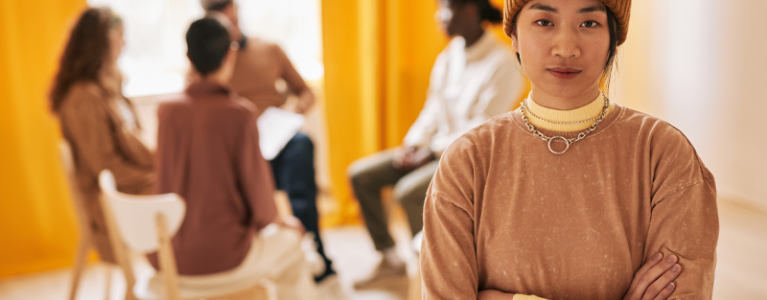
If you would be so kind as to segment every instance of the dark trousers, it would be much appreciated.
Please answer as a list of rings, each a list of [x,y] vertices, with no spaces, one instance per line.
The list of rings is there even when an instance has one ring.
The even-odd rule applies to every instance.
[[[332,261],[328,259],[324,251],[324,247],[320,237],[318,223],[318,212],[316,202],[318,190],[315,179],[314,158],[314,144],[308,136],[299,132],[291,139],[285,147],[271,162],[273,172],[277,189],[285,191],[291,204],[294,216],[300,220],[307,231],[314,234],[318,252],[326,263],[326,273],[315,279],[320,280],[332,272]]]

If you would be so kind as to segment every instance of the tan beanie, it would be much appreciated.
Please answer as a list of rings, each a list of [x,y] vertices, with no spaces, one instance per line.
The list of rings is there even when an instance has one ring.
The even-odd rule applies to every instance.
[[[627,37],[631,5],[631,0],[600,0],[616,17],[618,25],[618,46],[624,43]],[[507,36],[511,36],[513,21],[517,14],[530,0],[505,0],[504,17],[503,26]]]

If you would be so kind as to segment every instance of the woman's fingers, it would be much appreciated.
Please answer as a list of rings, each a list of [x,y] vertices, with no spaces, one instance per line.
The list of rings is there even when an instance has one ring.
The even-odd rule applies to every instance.
[[[678,261],[678,257],[674,255],[671,255],[663,259],[655,259],[659,257],[657,254],[641,268],[636,273],[634,277],[630,288],[624,299],[638,300],[643,298],[650,287],[658,278],[671,269]],[[653,297],[661,291],[659,290]],[[670,280],[667,284],[674,280]]]
[[[635,277],[636,278],[640,277],[649,270],[653,267],[660,263],[663,258],[663,254],[659,252],[659,253],[656,254],[649,260],[636,272]]]
[[[658,264],[651,268],[640,277],[637,286],[638,292],[639,290],[643,296],[647,290],[653,282],[654,282],[662,275],[674,266],[679,259],[674,255],[670,255],[665,258]]]
[[[663,257],[662,253],[657,253],[650,259],[636,272],[634,276],[631,284],[629,290],[624,298],[624,299],[628,300],[633,299],[641,299],[644,293],[644,290],[639,290],[638,287],[639,279],[649,270],[655,266],[660,263]]]
[[[674,283],[670,283],[653,299],[656,300],[665,300],[672,294],[676,287]]]
[[[663,275],[652,283],[647,289],[642,299],[645,300],[649,300],[658,299],[664,292],[668,291],[669,286],[672,286],[671,292],[673,292],[673,281],[681,274],[682,268],[680,264],[675,264],[672,268],[663,273]],[[659,299],[666,299],[670,294],[669,292],[668,295],[664,296]]]

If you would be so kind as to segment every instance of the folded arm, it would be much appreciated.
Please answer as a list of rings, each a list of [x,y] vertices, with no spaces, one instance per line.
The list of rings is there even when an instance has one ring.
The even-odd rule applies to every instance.
[[[311,108],[315,102],[315,96],[293,65],[290,60],[281,48],[277,47],[278,56],[282,62],[282,77],[287,83],[290,93],[295,94],[298,98],[295,108],[295,113],[303,114]]]

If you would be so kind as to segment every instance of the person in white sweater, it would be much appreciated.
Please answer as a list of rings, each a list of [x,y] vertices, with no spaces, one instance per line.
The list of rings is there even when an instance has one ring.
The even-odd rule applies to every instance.
[[[447,35],[454,38],[438,57],[432,70],[426,103],[415,123],[410,128],[401,147],[381,152],[358,160],[349,167],[348,172],[356,196],[360,204],[367,227],[377,250],[384,254],[381,263],[371,275],[355,284],[355,288],[365,288],[382,278],[406,275],[405,264],[396,254],[393,240],[389,232],[380,194],[382,187],[394,185],[393,195],[402,205],[406,211],[411,231],[415,236],[423,227],[422,213],[426,191],[437,167],[442,152],[456,139],[468,131],[495,116],[510,111],[514,101],[522,93],[523,79],[516,67],[513,53],[483,29],[485,20],[495,24],[502,21],[502,14],[486,0],[441,0],[436,17]]]

